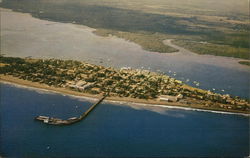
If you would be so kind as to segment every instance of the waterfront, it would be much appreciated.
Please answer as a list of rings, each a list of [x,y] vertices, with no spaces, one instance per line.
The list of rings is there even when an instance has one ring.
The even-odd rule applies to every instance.
[[[209,91],[205,91],[201,89],[197,89],[184,84],[180,81],[174,79],[164,75],[160,75],[156,73],[151,73],[147,71],[135,70],[125,70],[123,69],[119,71],[112,69],[71,60],[61,60],[51,59],[47,60],[43,59],[27,59],[8,57],[1,57],[0,65],[6,65],[1,67],[0,73],[4,75],[0,75],[1,80],[34,87],[40,87],[44,89],[50,89],[61,92],[66,92],[66,94],[71,94],[75,92],[79,96],[84,95],[88,95],[92,97],[96,97],[96,95],[104,95],[108,93],[110,94],[107,96],[119,101],[126,100],[132,102],[154,104],[164,104],[166,100],[173,103],[168,103],[168,105],[196,108],[211,110],[215,110],[227,112],[237,112],[249,114],[250,104],[244,99],[230,97],[230,95],[226,95],[216,94]]]
[[[136,156],[197,156],[237,156],[241,157],[249,155],[249,117],[234,115],[220,114],[172,109],[159,107],[131,106],[116,104],[105,103],[101,104],[83,121],[71,126],[61,127],[48,126],[39,122],[34,121],[34,117],[38,115],[47,115],[55,117],[66,118],[73,117],[79,115],[91,105],[94,101],[66,96],[49,92],[33,90],[14,86],[6,84],[1,84],[1,135],[2,139],[1,148],[1,155],[11,157],[40,157],[69,156],[73,157],[82,156],[100,157],[107,156],[123,157]]]
[[[44,20],[40,20],[32,17],[28,14],[13,12],[9,10],[1,9],[2,20],[1,27],[1,35],[2,53],[4,53],[8,56],[14,56],[25,57],[30,56],[38,58],[51,58],[74,59],[90,62],[95,64],[99,64],[107,66],[112,66],[117,68],[127,66],[134,68],[147,69],[151,71],[159,71],[183,81],[189,80],[188,84],[195,87],[194,81],[200,82],[200,88],[212,90],[214,88],[214,92],[236,95],[246,98],[249,98],[249,76],[250,74],[249,67],[238,64],[238,59],[211,56],[207,55],[200,55],[186,54],[182,52],[169,54],[161,54],[153,52],[149,52],[142,50],[140,46],[130,42],[114,37],[103,37],[97,36],[92,33],[93,29],[84,26],[54,22]],[[14,47],[12,43],[18,43]]]

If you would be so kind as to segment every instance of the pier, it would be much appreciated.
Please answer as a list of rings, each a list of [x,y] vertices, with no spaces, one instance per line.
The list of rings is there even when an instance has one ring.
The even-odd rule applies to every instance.
[[[99,104],[106,98],[106,95],[104,96],[100,99],[99,100],[99,101],[92,105],[88,110],[78,117],[73,117],[66,120],[61,120],[63,119],[56,118],[45,116],[38,116],[34,119],[40,121],[41,121],[46,124],[55,125],[70,125],[72,124],[80,121],[87,117],[88,114]]]

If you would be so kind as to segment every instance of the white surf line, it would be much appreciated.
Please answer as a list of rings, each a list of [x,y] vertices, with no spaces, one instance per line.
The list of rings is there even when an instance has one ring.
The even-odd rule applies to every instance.
[[[218,111],[210,110],[201,109],[189,107],[174,106],[170,105],[166,105],[152,104],[147,104],[132,102],[126,101],[128,102],[124,101],[115,101],[107,100],[103,102],[108,102],[116,104],[130,104],[138,106],[151,107],[158,107],[170,109],[176,109],[192,111],[207,112],[220,114],[237,115],[243,116],[250,117],[250,114],[237,113],[229,112]]]
[[[107,99],[107,100],[102,101],[105,103],[110,103],[114,105],[114,104],[127,105],[127,106],[131,105],[149,107],[158,107],[170,109],[176,109],[192,111],[207,112],[220,114],[237,115],[243,116],[250,117],[250,114],[237,113],[229,112],[218,111],[201,109],[189,107],[185,107],[175,106],[165,105],[153,104],[149,104],[139,103],[128,101],[116,101]],[[13,86],[17,87],[34,90],[39,92],[44,91],[48,94],[52,93],[57,94],[64,96],[68,96],[79,99],[84,99],[87,101],[95,101],[99,99],[91,97],[83,96],[79,96],[70,94],[66,94],[59,92],[51,90],[49,90],[41,88],[37,88],[23,85],[15,83],[4,81],[0,81],[2,83],[10,85],[15,85]]]

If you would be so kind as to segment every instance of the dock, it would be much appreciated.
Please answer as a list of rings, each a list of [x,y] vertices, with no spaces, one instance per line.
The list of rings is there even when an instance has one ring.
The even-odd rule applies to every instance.
[[[40,121],[41,121],[46,124],[53,125],[70,125],[80,121],[87,117],[90,112],[106,98],[106,95],[104,96],[100,99],[88,109],[88,110],[78,117],[73,117],[66,120],[64,120],[57,118],[50,117],[46,116],[38,116],[34,119]]]

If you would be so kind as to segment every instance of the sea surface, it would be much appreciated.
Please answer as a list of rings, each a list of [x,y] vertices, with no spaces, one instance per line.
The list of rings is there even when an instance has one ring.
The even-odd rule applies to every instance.
[[[145,69],[156,72],[160,72],[181,80],[190,85],[195,87],[194,80],[200,83],[199,88],[210,90],[219,93],[249,98],[250,88],[250,67],[238,63],[239,59],[224,57],[220,57],[208,55],[198,55],[181,48],[179,53],[161,53],[145,51],[139,45],[113,36],[105,37],[96,36],[93,32],[95,29],[85,26],[68,23],[63,23],[37,19],[33,17],[29,14],[14,12],[10,10],[1,8],[1,53],[7,56],[21,57],[46,58],[71,59],[84,61],[100,65],[109,66],[117,68],[126,67],[131,67],[137,69]]]
[[[1,137],[0,155],[5,157],[169,157],[173,156],[200,157],[204,156],[209,157],[221,156],[228,157],[243,157],[249,155],[249,117],[237,115],[221,114],[214,113],[172,109],[157,107],[143,107],[138,105],[112,104],[105,102],[99,105],[90,114],[87,118],[80,122],[69,126],[50,126],[34,120],[35,116],[42,115],[63,118],[78,116],[88,108],[96,100],[89,100],[50,92],[24,88],[8,84],[0,84],[1,88],[1,109],[0,111]]]

